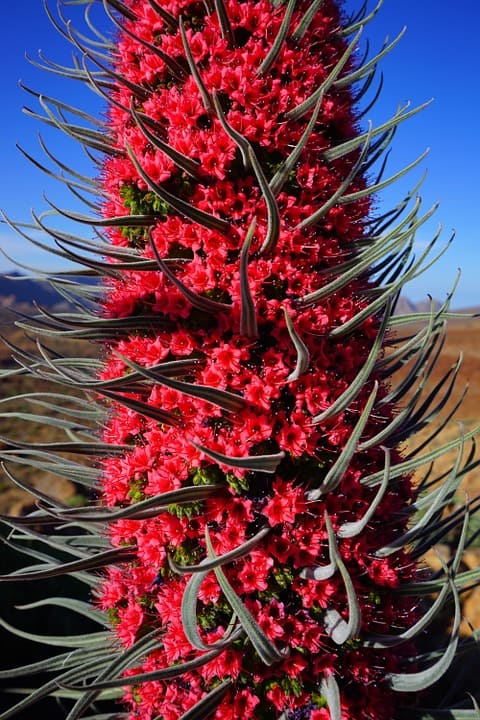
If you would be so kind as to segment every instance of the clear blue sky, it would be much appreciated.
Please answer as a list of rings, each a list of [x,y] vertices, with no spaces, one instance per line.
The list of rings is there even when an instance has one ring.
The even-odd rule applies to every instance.
[[[436,0],[385,0],[383,8],[367,29],[372,52],[379,50],[386,36],[393,38],[406,24],[407,32],[400,44],[382,63],[385,80],[382,97],[369,115],[377,123],[390,118],[399,104],[410,100],[414,106],[433,97],[433,105],[402,126],[394,139],[389,167],[392,173],[407,164],[429,146],[430,152],[421,169],[416,169],[394,189],[384,193],[382,205],[385,209],[398,201],[427,169],[428,175],[421,192],[425,209],[437,201],[441,203],[433,222],[417,234],[418,249],[422,248],[441,222],[444,228],[442,237],[446,242],[452,230],[456,229],[456,240],[447,254],[436,266],[409,287],[407,293],[414,300],[425,299],[428,293],[443,300],[459,266],[463,275],[455,300],[455,307],[480,306],[480,201],[479,190],[480,144],[476,137],[480,110],[480,64],[478,48],[478,28],[480,21],[480,3],[476,0],[461,0],[447,5]],[[36,138],[39,130],[59,157],[73,158],[77,151],[60,136],[23,115],[21,108],[25,104],[37,109],[36,101],[18,88],[19,78],[35,89],[98,113],[103,102],[82,91],[81,87],[36,69],[25,60],[24,52],[36,58],[39,48],[50,58],[68,64],[72,48],[53,29],[44,13],[42,0],[6,2],[2,8],[1,76],[2,100],[0,135],[1,180],[0,207],[16,220],[28,220],[30,208],[40,211],[44,208],[43,191],[60,206],[72,207],[70,195],[31,166],[15,148],[16,141],[39,159],[44,159]],[[0,224],[0,244],[19,261],[42,267],[59,267],[49,256],[40,254]],[[346,0],[346,10],[357,10],[362,0]],[[11,270],[11,263],[0,256],[0,272]],[[87,173],[88,164],[76,154]],[[377,0],[370,0],[369,7],[373,7]]]

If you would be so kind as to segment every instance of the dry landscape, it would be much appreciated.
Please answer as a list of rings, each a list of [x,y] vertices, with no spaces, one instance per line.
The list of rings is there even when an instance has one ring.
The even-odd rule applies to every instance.
[[[466,318],[450,320],[445,346],[430,380],[430,388],[434,386],[457,360],[460,352],[464,353],[463,360],[457,383],[447,407],[452,407],[468,384],[469,388],[461,408],[439,435],[430,440],[425,452],[446,441],[458,437],[464,427],[466,432],[480,424],[480,319]],[[38,489],[67,503],[75,504],[83,501],[78,489],[69,481],[50,475],[42,475],[25,465],[16,467],[15,472],[22,481],[35,485]],[[28,511],[32,506],[31,498],[22,490],[12,484],[8,477],[2,476],[0,480],[0,513],[14,516]],[[471,632],[470,624],[475,628],[480,628],[480,588],[465,593],[463,597],[465,619],[462,625],[462,634],[467,635]],[[0,400],[17,394],[41,389],[40,381],[19,375],[0,380]],[[454,500],[457,505],[463,504],[465,497],[473,498],[480,494],[480,469],[476,469],[466,475],[462,482],[461,489]],[[19,420],[12,417],[0,417],[0,436],[21,437],[25,435],[25,428]],[[32,442],[47,442],[58,438],[52,429],[40,424],[28,430]],[[464,554],[464,569],[478,566],[480,562],[480,536]],[[11,322],[3,325],[3,334],[12,344],[24,344],[21,331],[15,328]],[[448,471],[456,459],[456,450],[440,459],[435,464],[436,476]],[[9,348],[2,344],[0,348],[0,368],[12,367]],[[450,546],[445,542],[436,549],[445,559],[450,556]],[[427,559],[432,566],[439,567],[439,561],[435,553],[430,553]],[[4,412],[14,411],[14,404],[2,403],[0,409]],[[429,426],[415,442],[431,435],[433,428]],[[411,329],[403,326],[398,330],[398,335],[407,335]],[[480,521],[475,516],[471,527],[480,530]],[[443,409],[440,419],[448,413],[448,409]],[[80,351],[78,346],[70,349],[74,353]],[[20,409],[16,403],[15,409],[18,413]],[[470,443],[464,452],[470,451]],[[477,456],[480,461],[480,453],[476,449]]]

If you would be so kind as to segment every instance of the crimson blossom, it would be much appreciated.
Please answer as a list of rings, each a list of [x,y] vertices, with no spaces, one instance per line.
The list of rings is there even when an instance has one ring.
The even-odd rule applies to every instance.
[[[56,318],[45,310],[33,323],[36,334],[65,332],[100,344],[101,362],[63,359],[43,347],[22,361],[34,372],[66,386],[85,389],[103,425],[92,443],[88,402],[66,407],[76,427],[64,426],[70,441],[47,449],[94,455],[95,467],[60,462],[96,488],[96,501],[84,508],[66,509],[47,499],[21,527],[50,526],[54,520],[82,530],[76,544],[58,540],[64,552],[81,547],[66,564],[32,569],[3,579],[43,578],[69,571],[94,586],[93,609],[75,608],[107,626],[55,681],[77,699],[68,716],[149,720],[391,720],[404,708],[423,716],[415,695],[436,682],[448,668],[457,649],[460,614],[455,578],[466,539],[468,511],[457,512],[456,521],[463,525],[457,552],[445,574],[426,581],[418,558],[453,527],[442,515],[471,459],[462,466],[461,439],[458,463],[439,489],[428,475],[415,485],[412,472],[443,452],[401,451],[401,445],[441,410],[450,393],[447,375],[435,393],[422,395],[449,304],[431,312],[427,326],[395,341],[392,327],[410,318],[392,316],[399,292],[425,261],[411,257],[415,229],[425,221],[414,192],[396,208],[380,216],[372,197],[418,161],[385,181],[381,158],[398,124],[419,110],[406,107],[377,128],[365,122],[365,102],[377,63],[398,38],[369,61],[359,57],[360,34],[379,9],[348,19],[336,1],[205,0],[104,0],[104,10],[115,27],[113,42],[100,33],[90,43],[65,20],[65,33],[86,58],[72,72],[107,99],[109,105],[101,129],[80,127],[65,117],[73,109],[51,99],[42,100],[48,119],[101,157],[94,189],[78,176],[73,186],[95,194],[94,215],[55,210],[95,229],[97,237],[88,241],[38,222],[57,241],[57,254],[72,258],[102,278],[102,296]],[[450,598],[455,606],[453,632],[444,655],[421,655],[413,642]],[[122,708],[109,715],[82,715],[95,700],[116,698]],[[413,357],[413,370],[397,382],[393,376]],[[419,603],[419,595],[440,591],[433,605]],[[71,288],[58,275],[56,283],[67,295]],[[94,0],[84,0],[88,19]]]

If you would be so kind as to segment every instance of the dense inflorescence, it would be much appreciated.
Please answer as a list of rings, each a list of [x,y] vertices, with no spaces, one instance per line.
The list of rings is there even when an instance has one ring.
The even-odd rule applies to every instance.
[[[82,81],[109,103],[102,119],[34,91],[45,116],[26,111],[77,140],[98,169],[96,181],[70,168],[41,142],[53,170],[33,161],[67,186],[90,214],[51,207],[28,223],[8,222],[37,247],[49,235],[58,256],[79,263],[93,285],[59,272],[48,279],[70,304],[56,314],[41,306],[32,318],[20,316],[19,324],[36,343],[27,349],[10,344],[16,366],[0,372],[2,379],[24,374],[68,388],[61,393],[40,389],[13,396],[23,420],[54,427],[62,439],[36,445],[14,437],[1,438],[1,467],[15,484],[26,486],[14,467],[26,465],[74,481],[90,502],[73,508],[32,487],[38,506],[24,518],[0,518],[12,531],[8,543],[33,562],[0,578],[1,584],[48,579],[67,574],[86,586],[88,595],[48,597],[22,607],[40,613],[57,605],[97,629],[65,636],[26,632],[0,618],[0,626],[23,637],[66,649],[61,655],[0,672],[1,679],[46,673],[47,681],[0,716],[7,720],[47,696],[74,700],[65,720],[390,720],[405,711],[425,720],[440,716],[417,693],[435,684],[452,665],[459,647],[460,590],[479,581],[480,571],[461,571],[462,551],[476,536],[469,529],[469,515],[480,507],[478,499],[445,515],[465,474],[476,466],[473,429],[439,447],[436,436],[459,406],[448,407],[460,360],[429,390],[428,382],[442,346],[450,297],[412,327],[413,316],[392,316],[402,286],[421,272],[438,237],[415,259],[415,231],[427,221],[415,188],[393,209],[379,214],[375,194],[417,165],[421,157],[386,180],[384,154],[399,124],[419,110],[405,106],[378,127],[362,119],[376,65],[400,38],[386,44],[374,58],[359,58],[360,34],[382,4],[347,20],[334,0],[204,0],[60,0],[56,26],[80,51],[72,69],[44,60],[45,69]],[[420,559],[431,546],[456,533],[458,546],[443,570],[425,579]],[[416,641],[450,602],[455,616],[444,651]],[[56,349],[63,338],[88,344],[88,353],[68,358]],[[85,32],[73,29],[61,6],[83,5]],[[49,223],[52,215],[89,227],[90,239]],[[113,41],[92,19],[100,4],[116,30]],[[435,461],[451,450],[459,451],[449,472],[433,470]],[[461,677],[457,674],[441,711],[445,714]],[[479,714],[460,706],[462,720],[476,720]],[[111,713],[96,705],[113,699],[119,703]],[[395,338],[392,327],[408,323],[406,333]]]
[[[392,693],[382,682],[386,672],[397,669],[398,650],[388,652],[358,648],[357,636],[404,626],[413,604],[391,591],[416,573],[404,551],[380,559],[374,553],[406,528],[404,509],[413,496],[408,479],[401,480],[380,500],[375,514],[360,534],[341,531],[364,516],[378,491],[360,480],[385,468],[385,451],[377,446],[358,452],[343,471],[332,472],[372,393],[386,395],[379,373],[372,372],[352,402],[323,419],[321,415],[345,393],[363,367],[381,328],[381,315],[369,315],[352,333],[331,335],[368,305],[369,280],[360,276],[319,302],[314,295],[332,278],[332,268],[351,259],[369,241],[370,199],[367,195],[340,204],[329,202],[362,159],[361,146],[329,162],[328,150],[359,134],[351,87],[332,86],[313,109],[300,113],[294,111],[322,85],[347,51],[336,3],[324,2],[299,43],[289,37],[268,69],[261,66],[281,28],[286,9],[267,2],[226,2],[230,33],[222,32],[217,14],[198,2],[170,2],[161,7],[184,22],[171,27],[149,2],[129,2],[136,19],[125,20],[117,38],[113,69],[125,80],[113,89],[108,131],[114,153],[104,163],[102,184],[110,196],[103,216],[151,215],[151,226],[109,230],[113,245],[133,248],[162,265],[159,271],[125,271],[109,283],[104,310],[108,317],[151,316],[151,327],[109,345],[102,378],[109,379],[164,363],[188,361],[180,386],[154,369],[151,386],[127,396],[165,413],[165,422],[138,414],[133,407],[113,403],[103,437],[109,444],[131,444],[131,451],[103,462],[103,489],[107,504],[120,507],[189,486],[214,486],[211,498],[184,504],[173,503],[163,512],[144,520],[118,520],[110,530],[113,544],[135,546],[136,561],[110,571],[99,601],[113,620],[117,635],[127,647],[155,627],[161,632],[161,645],[134,672],[146,672],[189,661],[218,647],[215,657],[178,678],[140,684],[127,694],[135,717],[175,720],[223,681],[231,681],[214,718],[329,718],[321,682],[332,675],[341,687],[342,718],[392,717]],[[235,614],[213,569],[195,575],[182,568],[235,550],[255,538],[254,544],[220,570],[268,642],[267,665],[247,636],[235,633]],[[388,403],[364,425],[362,439],[375,436],[392,418]],[[160,192],[173,195],[209,216],[194,222],[173,209]],[[314,114],[316,121],[298,160],[275,182]],[[319,580],[314,570],[332,562],[327,523],[338,537],[339,562]],[[178,166],[162,149],[162,142],[189,159],[191,172]],[[185,596],[194,593],[195,625],[185,629]],[[367,180],[358,171],[347,187],[350,194],[363,190]],[[270,468],[262,470],[262,459],[249,470],[243,459],[270,456]],[[194,396],[199,385],[223,391],[211,398]],[[295,29],[307,8],[301,2],[293,12],[290,27]],[[195,79],[185,60],[187,51],[201,79]],[[353,60],[347,60],[339,78],[354,70]],[[268,199],[262,184],[275,187]]]

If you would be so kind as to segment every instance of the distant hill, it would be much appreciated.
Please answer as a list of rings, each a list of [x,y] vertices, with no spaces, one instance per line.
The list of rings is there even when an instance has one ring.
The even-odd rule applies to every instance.
[[[28,278],[17,272],[13,272],[6,276],[0,276],[0,297],[3,308],[7,305],[25,304],[33,304],[33,302],[37,302],[42,305],[50,307],[62,301],[61,296],[47,283]]]
[[[39,280],[32,279],[16,271],[0,276],[0,313],[3,317],[8,307],[31,306],[36,303],[49,309],[59,305],[68,306],[68,304],[60,294],[46,282]],[[430,312],[430,303],[428,299],[415,303],[407,297],[401,296],[398,301],[395,310],[395,315],[402,315],[421,312]],[[95,278],[82,277],[80,282],[94,286],[99,281]],[[440,307],[440,302],[434,300],[435,309]],[[76,277],[71,278],[75,281]]]
[[[421,313],[430,312],[431,308],[431,303],[429,299],[421,301],[415,303],[407,297],[401,296],[398,301],[395,308],[395,315],[405,315],[413,313]],[[438,301],[433,299],[434,307],[435,309],[439,309],[442,304]]]
[[[43,307],[50,309],[55,308],[60,309],[60,306],[67,307],[71,305],[46,281],[33,279],[15,271],[4,275],[0,275],[0,313],[3,319],[8,312],[8,308],[15,308],[31,306],[35,303]],[[94,278],[81,278],[82,284],[96,285],[98,281]],[[71,277],[74,282],[76,277]]]

